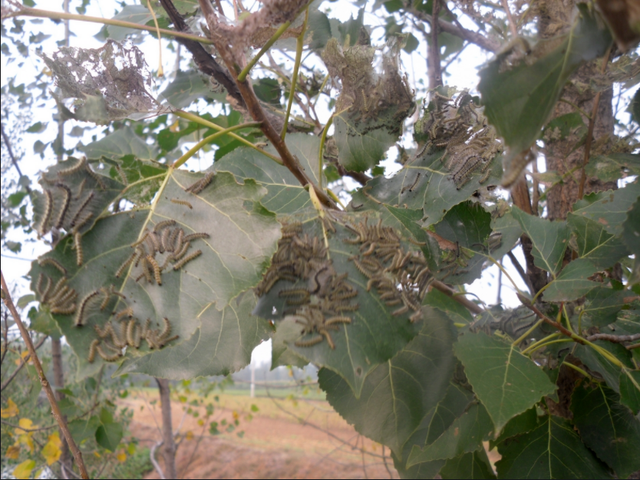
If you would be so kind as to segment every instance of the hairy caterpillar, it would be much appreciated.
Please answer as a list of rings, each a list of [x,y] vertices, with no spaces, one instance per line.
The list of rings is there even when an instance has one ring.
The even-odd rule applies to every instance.
[[[172,203],[181,205],[186,206],[190,209],[194,209],[193,208],[192,204],[184,200],[182,200],[175,198],[170,199],[170,200]]]
[[[48,231],[47,226],[50,220],[53,208],[53,201],[51,192],[47,189],[44,190],[45,200],[45,213],[44,211],[42,222],[39,229],[40,235],[44,235]]]
[[[164,317],[163,318],[163,327],[159,334],[157,338],[161,340],[167,337],[171,334],[172,330],[172,328],[168,318]]]
[[[58,281],[53,288],[50,293],[51,294],[51,298],[55,298],[60,292],[63,286],[66,281],[66,277],[62,276]]]
[[[77,210],[75,214],[70,223],[70,227],[74,228],[80,216],[84,210],[88,205],[94,197],[94,193],[95,192],[91,191]]]
[[[128,185],[128,181],[126,176],[123,170],[120,166],[121,165],[116,164],[114,167],[120,178],[123,184],[126,186]]]
[[[95,290],[84,297],[80,303],[76,317],[74,321],[74,326],[78,327],[84,325],[84,314],[88,304],[92,298],[96,297],[100,292],[99,290]]]
[[[68,168],[61,170],[60,169],[57,173],[58,176],[65,176],[73,174],[81,170],[84,166],[86,162],[86,157],[83,157],[74,165]]]
[[[167,228],[162,231],[161,241],[160,241],[162,246],[165,251],[173,251],[173,246],[169,244],[169,238],[170,234],[172,231],[172,229]]]
[[[190,261],[196,258],[202,254],[202,250],[198,250],[183,258],[178,262],[173,265],[173,270],[178,270]],[[187,244],[184,245],[188,245],[188,242]]]
[[[467,182],[470,176],[480,164],[481,164],[482,160],[480,156],[475,155],[465,160],[456,171],[452,173],[451,178],[455,183],[458,190]]]
[[[157,236],[154,232],[149,232],[147,236],[147,242],[151,248],[152,252],[158,252],[163,253],[164,250],[160,244],[159,240]]]
[[[144,338],[147,342],[148,344],[150,349],[159,349],[160,347],[157,341],[155,334],[153,330],[147,329]]]
[[[392,316],[398,316],[406,313],[409,311],[409,307],[407,305],[403,305],[403,306],[396,310],[391,313]]]
[[[92,212],[88,212],[88,213],[79,218],[75,225],[74,229],[73,227],[73,232],[75,233],[79,232],[82,227],[93,217],[93,213]]]
[[[136,324],[136,320],[134,319],[130,319],[126,326],[126,340],[128,345],[133,346],[135,345],[134,336],[134,331]]]
[[[175,228],[173,229],[172,229],[168,239],[168,247],[170,247],[165,249],[168,251],[175,251],[175,242],[176,238],[178,235],[179,231],[183,231],[181,230],[183,229]]]
[[[55,223],[55,228],[61,228],[65,217],[69,207],[70,201],[72,196],[70,188],[64,184],[60,183],[56,183],[55,186],[63,190],[64,190],[64,197],[61,210]]]
[[[282,290],[278,293],[280,297],[300,297],[296,299],[287,299],[287,305],[303,305],[309,302],[310,294],[309,290],[302,288],[297,289],[292,289]]]
[[[74,235],[74,240],[76,252],[77,260],[77,266],[81,266],[83,263],[83,253],[82,246],[81,242],[82,234],[78,232],[77,231]]]
[[[125,316],[132,317],[133,317],[133,310],[131,307],[125,308],[127,309],[122,310],[115,315],[115,320],[118,320]]]
[[[125,270],[134,260],[138,254],[138,252],[134,251],[123,263],[115,273],[115,277],[118,278],[122,275]]]
[[[173,256],[173,260],[176,261],[180,260],[186,253],[187,251],[190,247],[190,243],[186,242],[178,252],[176,252]],[[180,234],[178,238],[180,241]]]
[[[204,177],[185,189],[185,191],[195,194],[199,193],[210,184],[215,174],[214,172],[210,172]]]
[[[323,337],[324,336],[320,335],[318,336],[308,340],[299,340],[295,342],[294,343],[295,346],[300,347],[310,347],[320,343],[323,341]]]
[[[181,229],[176,229],[178,230],[176,242],[173,250],[174,252],[178,252],[182,250],[183,246],[184,232],[184,230],[180,228]],[[183,253],[183,256],[186,251],[186,249]]]
[[[103,360],[107,362],[114,362],[118,360],[121,356],[121,353],[116,352],[110,355],[105,352],[104,351],[101,347],[101,345],[97,345],[96,348],[97,353],[98,353]]]
[[[38,293],[41,293],[41,301],[42,303],[46,303],[48,299],[50,292],[51,288],[51,284],[52,282],[50,277],[46,276],[45,275],[46,281],[46,287],[40,292]]]
[[[176,221],[172,219],[162,221],[156,224],[153,231],[157,232],[166,227],[175,225]]]
[[[113,325],[110,332],[112,341],[114,345],[118,348],[122,348],[127,345],[126,334],[126,323],[120,322],[119,324]]]
[[[144,235],[138,240],[130,245],[132,247],[136,247],[142,244],[146,239],[148,235],[148,231],[145,231]]]
[[[412,192],[414,187],[416,186],[421,175],[421,173],[418,173],[413,182],[410,186],[406,186],[402,188],[400,193],[402,194],[406,191]]]
[[[73,314],[76,310],[76,305],[74,304],[69,305],[71,306],[65,307],[51,307],[50,312],[55,314],[68,315]]]
[[[101,190],[105,190],[107,188],[106,187],[99,175],[93,171],[89,164],[85,164],[85,169],[88,174],[99,184]]]
[[[52,304],[55,308],[66,304],[70,301],[75,301],[77,297],[76,291],[65,286],[57,297],[52,300]]]
[[[352,259],[354,263],[354,264],[360,273],[369,279],[372,277],[373,273],[366,269],[362,263],[358,260],[354,258]]]
[[[333,317],[326,320],[325,325],[330,326],[330,325],[341,324],[351,324],[352,322],[351,317],[339,316],[337,317]]]
[[[82,193],[86,184],[86,178],[83,178],[78,188],[78,191],[75,198],[76,200],[80,198],[80,196]]]
[[[327,341],[327,342],[332,350],[336,349],[335,348],[335,345],[332,338],[330,333],[324,328],[319,328],[318,331]]]
[[[158,285],[162,285],[162,279],[161,275],[160,268],[156,260],[152,256],[148,255],[147,256],[146,258],[148,263],[152,266],[155,279],[155,280]]]
[[[102,311],[106,308],[108,303],[111,296],[109,290],[101,286],[100,291],[104,294],[104,298],[100,306],[100,310]]]
[[[206,233],[194,233],[188,235],[184,237],[183,242],[188,242],[195,239],[205,239],[210,237],[210,235]]]
[[[88,363],[93,363],[95,358],[97,345],[98,346],[100,344],[100,340],[95,339],[91,342],[90,346],[87,361],[88,359]]]
[[[52,265],[60,271],[63,275],[67,275],[67,270],[56,260],[52,258],[48,257],[47,258],[43,258],[38,260],[38,264],[43,267],[47,265]]]
[[[137,254],[136,261],[135,259],[134,267],[137,267],[142,259],[146,256],[146,250],[143,245],[137,246],[135,251]]]
[[[150,266],[147,261],[147,256],[143,257],[142,257],[141,261],[142,275],[137,278],[136,281],[143,276],[145,277],[148,283],[152,283],[153,279],[149,270]]]
[[[94,329],[96,332],[99,338],[103,339],[110,335],[111,329],[112,327],[110,322],[105,325],[105,327],[103,331],[99,326],[100,325],[94,325]]]

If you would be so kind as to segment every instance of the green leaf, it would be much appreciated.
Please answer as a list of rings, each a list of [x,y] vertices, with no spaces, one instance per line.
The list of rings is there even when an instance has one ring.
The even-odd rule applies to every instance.
[[[161,98],[163,98],[173,107],[178,109],[189,106],[194,101],[201,98],[205,98],[214,99],[218,102],[226,102],[225,95],[221,93],[214,93],[211,85],[203,75],[198,71],[193,71],[183,72],[178,70],[174,79],[161,93]]]
[[[565,221],[551,221],[530,215],[525,213],[517,207],[513,207],[512,214],[520,224],[525,234],[527,234],[533,243],[533,250],[532,252],[536,266],[551,273],[554,277],[560,268],[569,239],[569,230]]]
[[[474,452],[470,452],[449,460],[447,462],[440,472],[440,476],[444,479],[492,479],[496,478],[484,447]]]
[[[50,336],[55,339],[61,338],[61,333],[55,321],[47,308],[36,309],[31,308],[28,315],[30,322],[30,329]]]
[[[96,442],[102,447],[112,452],[115,451],[123,436],[123,427],[121,423],[115,423],[110,412],[103,407],[100,414],[100,424],[95,433]]]
[[[507,165],[519,153],[529,148],[538,137],[541,129],[551,114],[565,84],[575,70],[584,62],[602,56],[611,44],[611,37],[607,28],[594,10],[589,10],[585,7],[579,9],[579,14],[564,41],[552,51],[536,59],[536,49],[531,56],[535,59],[523,58],[514,61],[514,66],[509,65],[505,57],[513,52],[513,48],[499,55],[480,72],[481,81],[478,86],[485,108],[485,113],[498,132],[505,140],[510,149],[506,159]],[[543,42],[539,45],[542,52],[550,47]]]
[[[254,347],[269,337],[270,327],[266,321],[258,317],[250,316],[256,301],[252,292],[246,292],[219,312],[213,304],[199,314],[199,328],[188,340],[172,348],[167,348],[143,357],[126,360],[118,370],[118,374],[134,372],[176,380],[181,380],[210,375],[226,375],[236,372],[249,364]]]
[[[621,153],[614,153],[603,155],[595,155],[591,157],[584,171],[588,177],[596,177],[605,182],[615,181],[629,175],[640,175],[640,159],[637,154]]]
[[[493,424],[485,408],[479,404],[475,404],[466,412],[452,423],[450,427],[435,441],[421,449],[418,445],[414,445],[406,465],[410,467],[421,462],[427,462],[435,460],[454,458],[465,453],[473,452],[482,446],[482,441],[488,439],[490,433],[493,429]]]
[[[157,147],[147,144],[143,139],[136,135],[132,128],[127,126],[116,131],[99,140],[86,145],[77,147],[80,151],[84,152],[89,159],[101,159],[103,156],[112,159],[116,159],[125,155],[133,154],[138,160],[155,160],[159,153]]]
[[[149,10],[146,5],[125,5],[122,11],[113,17],[114,20],[126,21],[143,25],[153,18]],[[140,30],[124,27],[118,27],[110,25],[106,27],[108,34],[108,38],[118,41],[123,41],[129,35],[140,32]]]
[[[598,269],[604,269],[610,267],[623,257],[628,255],[628,251],[621,238],[609,234],[601,224],[588,218],[570,213],[567,216],[567,222],[572,231],[575,235],[578,253],[581,258],[590,260]]]
[[[544,129],[544,136],[553,140],[563,140],[571,133],[577,134],[579,137],[586,132],[586,126],[580,113],[576,112],[571,112],[571,113],[559,116],[555,118],[546,125]]]
[[[628,213],[640,195],[640,183],[637,179],[635,182],[628,184],[623,188],[588,195],[574,204],[572,213],[595,221],[604,227],[607,232],[613,235],[620,235],[623,230],[623,224],[627,217]]]
[[[534,407],[512,418],[505,426],[497,439],[491,439],[490,446],[491,449],[508,439],[531,431],[538,426],[538,422],[537,407]]]
[[[282,94],[282,89],[278,80],[270,78],[260,78],[255,81],[253,87],[257,97],[264,102],[278,107],[282,106],[280,101]]]
[[[494,423],[496,432],[500,432],[510,419],[530,408],[542,397],[553,393],[556,387],[533,361],[521,354],[516,347],[499,339],[480,332],[476,334],[467,333],[460,338],[453,350],[464,365],[466,375],[478,398],[486,408]]]
[[[547,416],[535,430],[507,440],[500,444],[498,448],[502,458],[496,465],[499,478],[538,478],[561,479],[574,478],[578,479],[587,478],[611,478],[607,468],[590,452],[577,435],[568,420],[559,417]]]
[[[387,446],[399,456],[402,452],[402,446],[420,424],[427,413],[435,409],[444,396],[453,372],[455,361],[451,347],[456,337],[451,322],[444,314],[431,310],[426,316],[425,325],[419,334],[401,351],[389,361],[376,367],[366,378],[360,398],[356,398],[348,384],[336,374],[326,369],[321,369],[318,375],[320,387],[327,393],[327,399],[334,409],[363,435]]]
[[[565,267],[556,278],[548,286],[544,291],[544,297],[545,301],[554,302],[560,302],[576,300],[600,285],[599,283],[587,279],[597,271],[596,267],[590,261],[583,258],[578,258]]]
[[[463,415],[469,407],[473,399],[472,393],[456,384],[451,383],[445,396],[438,406],[427,413],[419,426],[405,443],[401,455],[392,454],[395,466],[402,478],[433,478],[445,463],[445,459],[419,463],[410,467],[406,465],[408,459],[414,447],[422,447],[430,445],[440,438],[456,419]]]
[[[46,123],[39,122],[37,122],[32,125],[26,129],[26,132],[31,133],[42,133],[46,128],[48,124],[45,122]]]
[[[620,393],[620,385],[619,383],[621,368],[613,363],[590,346],[586,345],[576,345],[574,355],[580,359],[588,368],[591,371],[603,378],[609,387],[613,389],[616,393]],[[617,344],[601,340],[596,340],[594,344],[611,353],[624,365],[633,370],[634,366],[631,361],[631,354],[624,346]]]
[[[632,473],[640,469],[640,421],[625,407],[619,404],[619,396],[612,390],[601,384],[594,384],[584,382],[573,391],[571,406],[574,422],[584,443],[603,461],[611,467],[619,477],[626,478]]]
[[[599,327],[603,327],[616,321],[618,313],[626,303],[625,299],[629,296],[629,292],[622,290],[615,290],[600,286],[589,292],[586,296],[586,301],[583,312],[590,320],[592,325]]]
[[[400,170],[396,175],[388,179],[383,176],[376,177],[368,182],[364,189],[366,196],[380,208],[381,204],[388,205],[396,208],[415,209],[423,209],[424,215],[421,223],[426,227],[439,222],[452,207],[468,199],[482,186],[479,182],[484,175],[483,169],[479,168],[471,174],[470,179],[458,188],[442,160],[443,150],[438,151],[420,156]],[[484,183],[498,184],[502,173],[502,169],[498,156],[485,167],[492,173]]]
[[[491,226],[493,231],[501,234],[501,244],[496,248],[491,250],[492,257],[498,260],[510,251],[511,251],[520,238],[523,232],[519,222],[514,217],[511,212],[508,212],[498,218],[492,218]]]
[[[432,289],[427,294],[423,303],[436,308],[447,314],[452,319],[454,323],[469,324],[473,321],[473,317],[467,308],[466,308],[449,296],[432,287]]]
[[[83,328],[73,326],[81,312],[76,311],[71,315],[56,314],[54,317],[79,359],[80,375],[92,375],[100,366],[102,359],[98,355],[92,364],[87,363],[91,343],[98,338],[93,326],[104,328],[108,322],[115,323],[114,313],[133,308],[133,318],[138,326],[143,326],[148,317],[151,329],[162,329],[166,317],[171,327],[171,335],[180,335],[167,348],[189,341],[204,321],[213,322],[206,328],[214,337],[202,338],[204,330],[200,330],[201,343],[214,346],[220,337],[236,339],[237,356],[228,357],[226,366],[217,359],[211,365],[220,365],[221,372],[238,368],[239,360],[250,347],[239,341],[238,333],[252,333],[258,343],[260,322],[251,320],[240,328],[236,321],[227,322],[222,330],[214,322],[224,320],[215,310],[223,310],[235,296],[257,284],[280,235],[280,227],[273,214],[265,210],[258,201],[267,191],[250,179],[239,185],[231,174],[222,172],[211,177],[208,186],[195,195],[184,190],[203,178],[203,174],[193,174],[183,171],[173,171],[166,178],[155,203],[149,208],[114,214],[100,219],[93,228],[82,237],[83,263],[79,268],[75,263],[76,255],[71,249],[73,242],[70,236],[63,238],[50,256],[63,265],[68,273],[68,286],[77,292],[78,305],[91,293],[101,288],[112,288],[125,297],[110,295],[103,311],[97,308],[105,293],[100,294],[82,312]],[[118,278],[114,275],[134,252],[132,245],[161,222],[174,219],[178,226],[166,226],[172,233],[182,229],[184,234],[205,233],[210,237],[193,239],[183,259],[202,251],[201,255],[178,268],[167,261],[170,252],[161,253],[146,243],[145,249],[160,266],[167,262],[168,266],[161,274],[162,285],[158,285],[153,276],[148,284],[142,272],[143,265],[124,265]],[[151,353],[144,343],[140,349],[127,348],[126,357],[135,357]],[[34,263],[31,273],[33,285],[44,268]],[[171,370],[172,364],[159,364],[156,371],[166,368]],[[185,205],[170,202],[175,199],[189,203]],[[189,363],[190,368],[201,368],[201,364]],[[45,272],[54,273],[47,264]],[[228,309],[226,315],[233,317]]]
[[[261,203],[269,210],[278,214],[293,214],[310,205],[310,199],[309,194],[287,168],[277,164],[267,157],[252,149],[245,147],[240,147],[214,163],[212,170],[219,172],[225,171],[233,173],[237,179],[253,179],[266,188],[269,192],[262,198]],[[320,143],[319,138],[299,133],[287,135],[286,142],[291,152],[297,157],[308,176],[318,183],[318,151]],[[268,151],[276,153],[272,146]],[[326,186],[326,179],[322,181]]]
[[[79,419],[73,420],[68,423],[68,427],[71,434],[76,443],[81,444],[85,440],[91,438],[95,438],[96,431],[100,425],[100,419],[96,414],[86,419]]]
[[[640,197],[628,212],[627,217],[623,225],[623,230],[622,237],[626,245],[636,257],[636,262],[640,256]]]
[[[640,410],[640,371],[623,369],[620,375],[620,402],[630,408],[634,415],[637,415]]]

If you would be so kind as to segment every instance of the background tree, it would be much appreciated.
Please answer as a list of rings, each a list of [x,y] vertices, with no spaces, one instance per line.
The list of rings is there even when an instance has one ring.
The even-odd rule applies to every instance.
[[[637,141],[638,91],[629,106],[634,119],[614,127],[612,87],[630,89],[637,74],[638,13],[631,2],[618,2],[625,15],[614,17],[606,4],[559,5],[555,2],[378,2],[371,9],[387,13],[384,38],[374,38],[365,24],[365,7],[346,23],[331,19],[314,2],[268,1],[253,11],[206,1],[179,5],[163,0],[159,4],[129,5],[111,20],[39,10],[12,3],[3,9],[3,24],[29,16],[103,22],[104,47],[96,50],[63,48],[41,58],[55,79],[61,118],[107,126],[105,132],[41,174],[38,188],[25,189],[33,204],[32,227],[39,236],[62,235],[52,250],[33,264],[30,283],[42,310],[74,349],[80,378],[93,377],[107,363],[118,362],[117,374],[138,372],[169,380],[223,374],[243,368],[259,341],[273,339],[273,366],[316,364],[320,383],[331,405],[362,434],[389,447],[401,476],[494,477],[481,441],[490,440],[503,457],[496,465],[499,477],[627,477],[640,468],[635,453],[640,445],[639,309],[638,232],[640,227]],[[138,30],[171,37],[193,57],[192,70],[178,73],[158,100],[147,92],[152,80],[138,47],[117,41],[142,38]],[[468,43],[496,53],[481,71],[477,94],[442,85],[447,66]],[[486,265],[496,265],[517,291],[520,305],[512,309],[466,298],[464,286],[479,278]],[[428,89],[413,92],[398,68],[399,51],[428,51]],[[194,173],[180,167],[207,150],[210,167]],[[398,172],[385,172],[380,163],[394,146],[400,152]],[[499,261],[506,254],[529,290],[521,290]],[[201,113],[206,104],[221,105],[219,116]],[[526,267],[513,254],[521,245]],[[546,160],[546,172],[538,173],[539,158]],[[167,440],[166,459],[175,454]]]

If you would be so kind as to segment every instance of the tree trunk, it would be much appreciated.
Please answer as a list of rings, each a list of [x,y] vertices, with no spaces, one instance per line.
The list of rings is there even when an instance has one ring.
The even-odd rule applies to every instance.
[[[53,376],[55,391],[56,400],[59,402],[66,397],[60,390],[64,387],[64,371],[62,359],[61,339],[57,339],[51,338]],[[69,447],[61,430],[59,434],[61,441],[61,452],[60,462],[67,470],[71,470],[73,467],[73,459],[70,453]],[[63,416],[65,423],[67,420],[66,416]],[[64,478],[68,477],[63,473]]]
[[[164,462],[164,474],[165,478],[177,478],[175,461],[176,449],[172,428],[172,419],[170,395],[170,388],[168,380],[156,378],[159,390],[160,396],[162,416],[163,438],[162,454]]]

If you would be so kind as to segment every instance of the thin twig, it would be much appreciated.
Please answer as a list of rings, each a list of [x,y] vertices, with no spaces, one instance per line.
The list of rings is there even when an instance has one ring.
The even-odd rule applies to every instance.
[[[383,443],[382,448],[382,453],[383,461],[385,468],[387,471],[389,475],[389,478],[393,479],[393,475],[387,463],[385,451],[385,446]]]
[[[584,188],[586,180],[586,173],[585,169],[590,157],[590,153],[596,119],[601,95],[601,91],[598,91],[595,96],[594,99],[591,116],[589,120],[589,124],[584,150],[584,156],[582,166],[580,170],[581,174],[578,192],[578,200],[582,199],[584,195]],[[602,61],[601,73],[604,74],[608,63],[612,47],[609,47]]]
[[[521,294],[517,293],[518,298],[522,303],[524,305],[535,313],[541,319],[546,323],[560,331],[562,334],[571,338],[575,341],[581,344],[585,344],[585,339],[578,336],[559,323],[551,319],[545,315],[528,299]]]
[[[161,446],[163,442],[161,441],[156,443],[151,447],[150,452],[150,460],[159,476],[162,480],[166,478],[162,469],[158,463],[155,457],[155,453],[157,449]]]
[[[479,314],[485,311],[484,309],[470,300],[453,290],[445,284],[438,280],[434,280],[431,285],[438,290],[443,293],[450,297],[454,300],[462,305],[466,308],[471,312],[475,314]]]
[[[438,38],[439,28],[438,21],[440,6],[440,0],[433,0],[432,13],[432,18],[435,20],[431,22],[431,41],[429,47],[428,65],[429,83],[429,88],[432,90],[442,85],[442,78],[440,60],[440,54],[438,44]]]
[[[1,423],[10,427],[21,430],[25,432],[35,432],[47,430],[55,428],[59,425],[55,424],[54,424],[43,427],[35,428],[24,428],[18,425],[13,424],[5,420],[1,420]]]
[[[3,391],[7,387],[20,371],[28,362],[30,358],[30,354],[28,354],[23,360],[22,362],[3,384],[0,388],[0,392]],[[36,350],[40,348],[48,337],[45,336],[39,340],[35,347]]]
[[[46,394],[52,409],[52,413],[64,435],[65,438],[74,456],[74,458],[80,470],[82,478],[89,478],[82,456],[70,433],[57,404],[54,393],[47,379],[28,332],[21,319],[15,307],[5,280],[3,273],[0,271],[2,291],[2,296],[5,303],[12,315],[14,320],[18,327],[32,358],[33,364],[38,374],[42,386]]]
[[[516,258],[512,251],[509,251],[507,254],[513,265],[516,269],[523,280],[529,289],[531,294],[534,295],[534,289],[528,276]]]
[[[516,24],[513,19],[508,3],[508,0],[502,0],[502,5],[505,12],[506,13],[511,33],[514,39],[518,37],[517,28]]]
[[[12,163],[16,169],[20,177],[24,176],[23,175],[18,164],[16,159],[13,153],[9,139],[5,132],[4,128],[4,124],[1,124],[1,131],[2,139],[4,142],[8,152],[10,158]],[[25,189],[29,194],[31,191],[30,186],[26,185]]]

